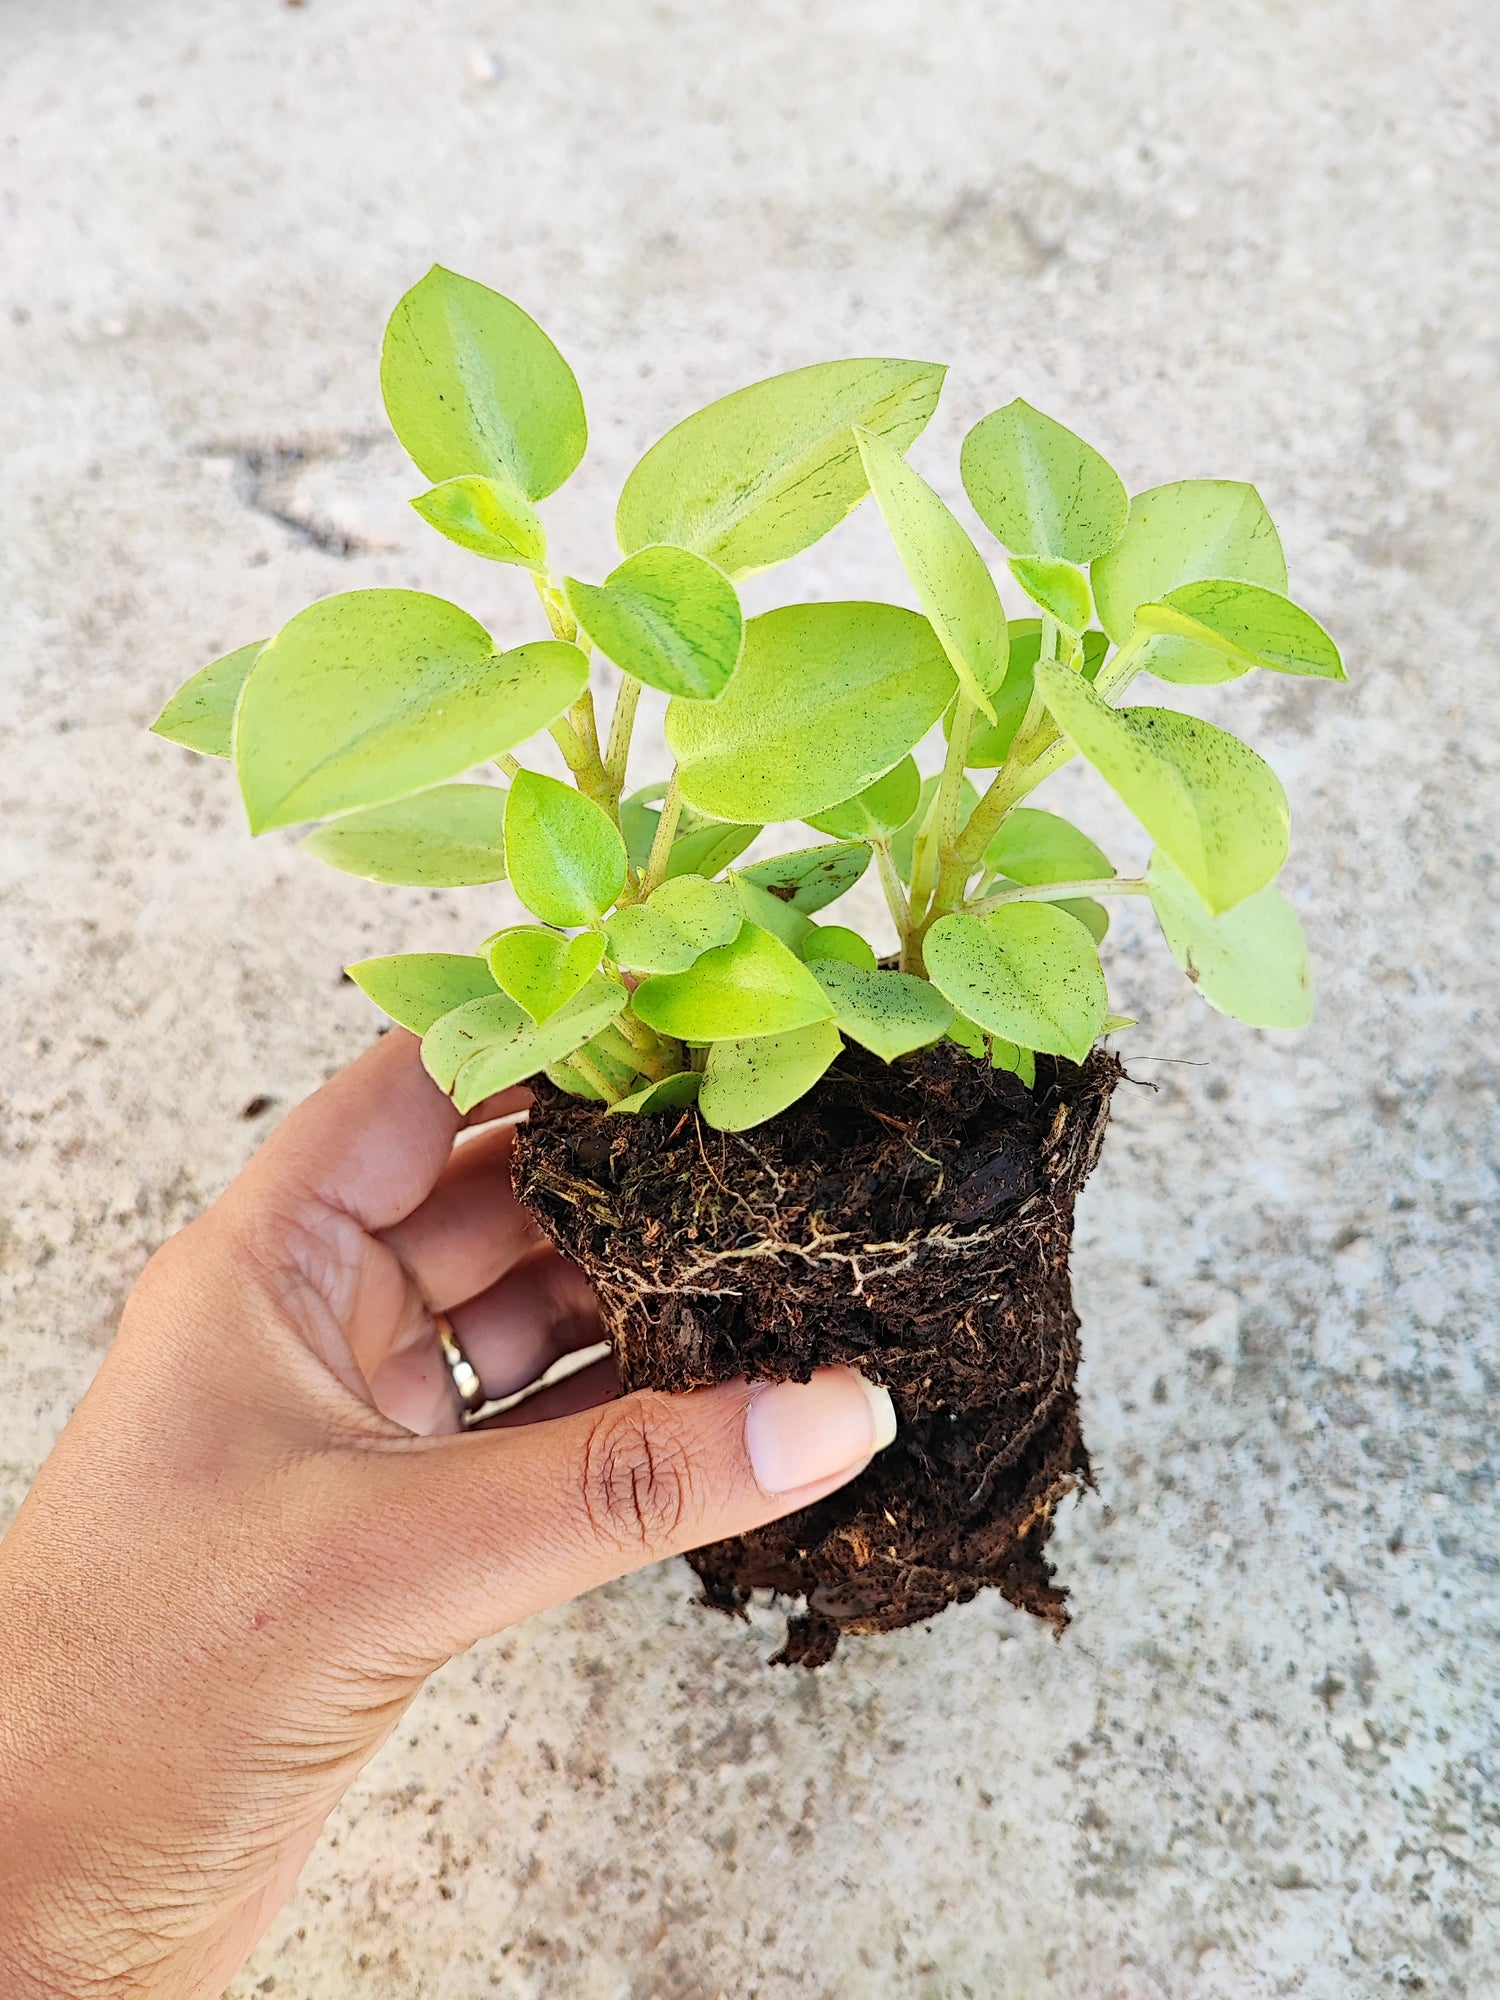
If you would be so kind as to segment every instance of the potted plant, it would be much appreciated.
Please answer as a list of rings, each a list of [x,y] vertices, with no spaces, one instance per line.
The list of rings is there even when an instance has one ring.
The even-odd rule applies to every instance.
[[[1111,897],[1148,897],[1169,950],[1209,1004],[1254,1025],[1299,1026],[1311,1009],[1306,945],[1275,881],[1289,847],[1286,794],[1262,758],[1224,730],[1168,707],[1120,703],[1142,673],[1168,685],[1228,681],[1254,669],[1342,680],[1337,647],[1287,595],[1282,545],[1253,486],[1188,480],[1130,497],[1109,464],[1062,425],[1018,400],[983,418],[962,444],[963,487],[1036,616],[1007,619],[991,569],[965,527],[903,457],[936,406],[945,370],[919,361],[855,358],[806,367],[735,392],[677,424],[634,467],[618,500],[619,567],[591,583],[555,565],[537,507],[582,460],[587,428],[575,376],[545,333],[513,303],[439,267],[401,299],[385,333],[381,385],[394,430],[430,486],[411,504],[440,533],[481,557],[530,570],[549,632],[504,647],[458,606],[412,590],[370,589],[327,598],[193,677],[153,725],[172,742],[233,760],[253,833],[317,822],[303,844],[325,863],[381,883],[511,886],[535,922],[500,928],[473,951],[373,958],[348,970],[383,1013],[421,1036],[425,1066],[462,1109],[525,1080],[536,1099],[514,1155],[519,1198],[593,1281],[626,1387],[687,1388],[744,1375],[805,1378],[818,1365],[848,1363],[892,1391],[901,1433],[857,1481],[805,1512],[693,1557],[709,1603],[736,1612],[756,1586],[799,1600],[782,1657],[817,1666],[845,1634],[894,1629],[992,1587],[1059,1626],[1066,1615],[1044,1549],[1059,1498],[1089,1476],[1073,1384],[1080,1349],[1067,1272],[1073,1201],[1098,1156],[1119,1065],[1104,1038],[1133,1024],[1110,1011],[1099,954]],[[746,620],[736,582],[795,557],[835,527],[871,493],[923,611],[888,603],[790,603]],[[1124,879],[1082,831],[1029,801],[1074,756],[1086,758],[1156,843],[1145,875]],[[671,770],[628,791],[632,727],[643,695],[663,696]],[[898,941],[892,954],[825,914],[872,867]],[[742,858],[763,829],[792,821],[818,837],[766,860]],[[589,684],[593,649],[622,675],[606,731]],[[550,732],[573,782],[526,767],[515,753]],[[911,753],[941,724],[942,770],[923,780]]]

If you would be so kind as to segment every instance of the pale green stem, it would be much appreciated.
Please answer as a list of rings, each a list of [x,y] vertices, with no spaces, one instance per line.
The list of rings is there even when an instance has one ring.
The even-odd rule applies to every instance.
[[[597,1090],[611,1104],[619,1102],[626,1093],[620,1090],[588,1055],[586,1049],[580,1048],[568,1059],[579,1074]]]
[[[569,643],[576,643],[578,628],[559,589],[551,576],[532,571],[532,579],[554,637]]]
[[[1141,656],[1152,635],[1136,630],[1126,642],[1103,664],[1094,683],[1095,692],[1105,699],[1124,690],[1143,668]]]
[[[1041,616],[1039,659],[1050,661],[1058,658],[1059,625],[1057,620],[1044,611]]]
[[[911,927],[910,911],[905,889],[895,865],[888,843],[880,841],[872,843],[883,892],[900,940],[901,968],[905,971]]]
[[[647,865],[640,887],[640,900],[644,901],[660,886],[665,877],[672,846],[675,839],[682,806],[678,771],[674,768],[668,789],[661,805],[658,823]]]
[[[1018,885],[965,904],[963,908],[971,914],[983,915],[1008,904],[1103,897],[1109,895],[1141,895],[1150,893],[1150,885],[1145,878],[1107,877],[1048,884]]]
[[[682,1068],[682,1061],[674,1059],[672,1052],[647,1024],[627,1011],[616,1017],[609,1029],[629,1046],[631,1059],[654,1081],[675,1073]]]
[[[613,712],[608,745],[604,760],[606,772],[617,795],[623,792],[625,781],[634,722],[641,693],[641,682],[629,674],[623,677]]]
[[[1010,810],[1076,753],[1067,740],[1054,740],[1027,762],[1017,755],[1016,748],[975,808],[942,869],[918,938],[941,916],[960,906],[970,876],[981,863],[983,854]]]
[[[508,753],[502,753],[494,760],[504,775],[513,780],[520,775],[522,767],[514,756]]]

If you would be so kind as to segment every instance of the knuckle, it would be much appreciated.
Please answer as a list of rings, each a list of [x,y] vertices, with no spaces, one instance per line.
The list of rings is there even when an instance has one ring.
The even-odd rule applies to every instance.
[[[643,1394],[606,1407],[597,1417],[586,1443],[583,1472],[584,1504],[592,1531],[605,1543],[633,1550],[663,1548],[673,1543],[694,1504],[694,1474],[689,1442],[678,1420],[668,1412],[665,1398]]]

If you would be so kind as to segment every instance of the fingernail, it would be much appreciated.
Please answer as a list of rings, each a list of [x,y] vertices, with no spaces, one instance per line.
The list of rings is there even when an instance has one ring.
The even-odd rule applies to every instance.
[[[786,1494],[856,1467],[894,1441],[898,1427],[890,1392],[846,1368],[820,1370],[807,1384],[783,1383],[762,1386],[750,1402],[746,1417],[746,1444],[756,1482],[767,1495]]]

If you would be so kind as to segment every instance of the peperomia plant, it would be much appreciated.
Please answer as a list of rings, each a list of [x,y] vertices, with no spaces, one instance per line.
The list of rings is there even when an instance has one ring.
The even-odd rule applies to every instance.
[[[945,369],[916,361],[858,358],[805,367],[728,395],[668,431],[628,476],[616,513],[622,563],[599,583],[557,573],[537,507],[581,462],[587,426],[575,377],[553,343],[515,304],[439,267],[402,298],[385,333],[381,386],[395,433],[431,486],[411,504],[439,532],[479,556],[530,570],[551,634],[505,648],[455,604],[413,590],[371,589],[330,597],[194,676],[153,725],[160,736],[235,763],[252,833],[319,821],[304,845],[334,867],[383,883],[457,886],[509,881],[536,923],[500,929],[471,956],[441,953],[372,958],[348,969],[383,1012],[422,1036],[426,1068],[462,1109],[543,1070],[561,1088],[630,1115],[696,1105],[709,1125],[737,1131],[777,1115],[812,1087],[850,1038],[889,1062],[946,1038],[1030,1082],[1037,1050],[1082,1061],[1100,1035],[1130,1023],[1110,1014],[1099,954],[1109,896],[1149,896],[1172,954],[1211,1005],[1254,1025],[1301,1025],[1311,1008],[1306,950],[1296,915],[1273,882],[1288,854],[1287,798],[1263,759],[1223,729],[1166,707],[1119,705],[1141,672],[1177,685],[1226,681],[1255,668],[1340,681],[1339,652],[1317,621],[1288,598],[1282,545],[1255,488],[1233,481],[1184,480],[1130,498],[1111,466],[1070,431],[1018,399],[981,420],[962,444],[963,487],[1038,615],[1009,620],[990,568],[966,528],[903,456],[935,410]],[[881,602],[793,603],[746,620],[735,583],[803,552],[842,520],[872,492],[923,612]],[[1091,763],[1156,843],[1144,877],[1123,879],[1081,830],[1025,801],[1075,754]],[[892,965],[855,929],[818,919],[874,864],[900,943]],[[632,728],[644,689],[665,696],[670,773],[627,794]],[[764,827],[802,821],[824,840],[738,867]],[[572,784],[521,766],[514,752],[545,730],[561,750]],[[622,674],[606,735],[589,684],[592,649]],[[922,780],[911,752],[940,723],[947,743],[941,772]],[[494,762],[509,787],[464,775]]]

